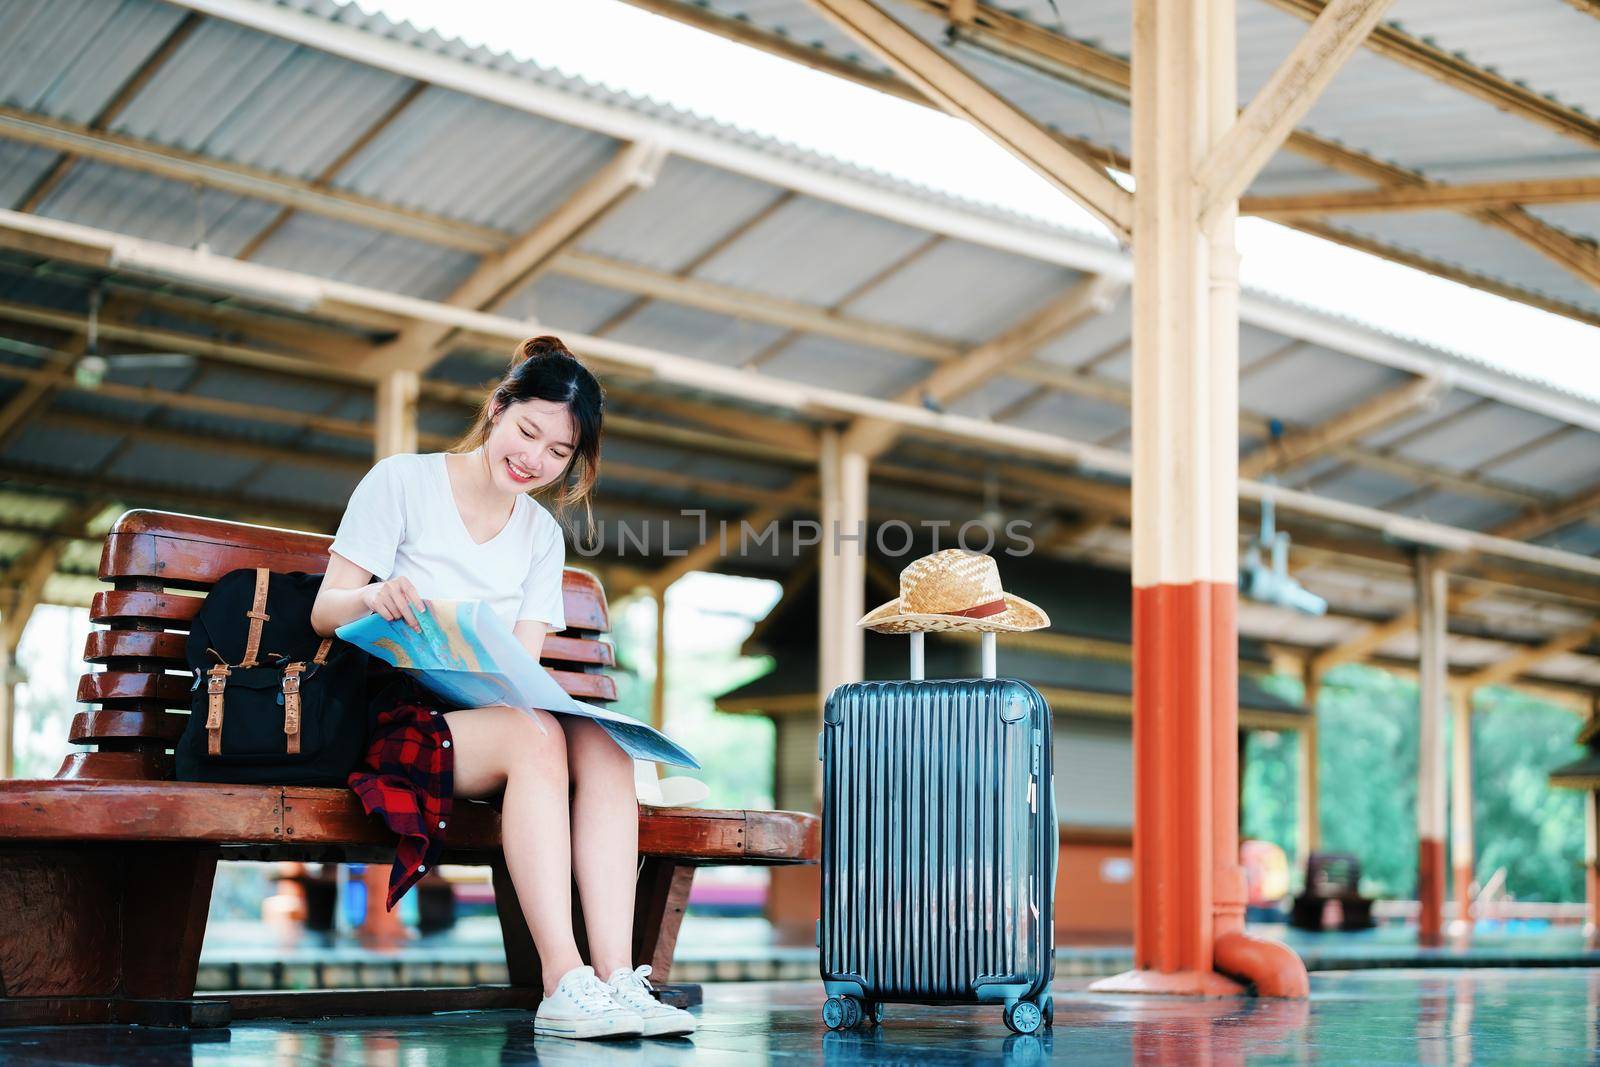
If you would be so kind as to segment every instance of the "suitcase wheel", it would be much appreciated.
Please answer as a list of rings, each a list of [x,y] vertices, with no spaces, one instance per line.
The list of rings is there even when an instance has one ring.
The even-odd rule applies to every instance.
[[[823,1020],[830,1029],[850,1029],[859,1025],[864,1017],[862,1002],[851,996],[835,996],[828,998],[823,1007]]]
[[[1042,1012],[1038,1005],[1030,1001],[1019,1000],[1008,1005],[1005,1010],[1005,1022],[1010,1029],[1019,1034],[1031,1034],[1038,1030],[1042,1021]]]

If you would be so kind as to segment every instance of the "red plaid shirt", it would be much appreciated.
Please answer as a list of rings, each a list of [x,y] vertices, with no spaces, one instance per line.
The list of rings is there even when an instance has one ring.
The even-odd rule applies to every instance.
[[[400,837],[389,885],[387,908],[392,910],[407,890],[438,862],[452,808],[454,755],[451,735],[443,712],[423,704],[402,701],[378,713],[365,758],[366,768],[351,773],[348,782],[369,814],[377,814]]]

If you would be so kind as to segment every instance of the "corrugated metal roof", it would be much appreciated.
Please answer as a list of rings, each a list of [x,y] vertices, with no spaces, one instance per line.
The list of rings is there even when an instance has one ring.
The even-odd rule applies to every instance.
[[[1502,111],[1493,105],[1374,52],[1362,50],[1351,57],[1316,103],[1301,127],[1387,163],[1452,182],[1593,175],[1600,163],[1592,145]],[[1600,68],[1592,61],[1600,43],[1600,19],[1553,2],[1511,9],[1492,0],[1403,0],[1390,13],[1400,27],[1464,54],[1467,61],[1500,71],[1567,105],[1593,107],[1600,98]],[[1416,214],[1387,214],[1362,220],[1336,219],[1333,224],[1393,246],[1438,258],[1600,315],[1600,294],[1501,232],[1452,214],[1420,223]],[[1040,122],[1061,132],[1129,154],[1130,118],[1127,106],[970,44],[947,44],[944,21],[906,3],[888,1],[892,14]],[[705,0],[702,6],[879,72],[885,68],[802,0]],[[1000,7],[1055,32],[1126,59],[1131,51],[1131,9],[1126,0],[1089,0],[1062,5],[1043,0],[1015,0]],[[1241,0],[1238,6],[1238,66],[1240,99],[1248,101],[1305,32],[1306,21],[1263,0]],[[1248,192],[1263,195],[1343,189],[1367,183],[1284,151],[1258,177]],[[1538,216],[1590,239],[1600,237],[1600,220],[1591,204],[1534,211]]]
[[[19,0],[0,9],[0,102],[85,125],[98,115],[116,91],[185,17],[182,9],[148,0]]]
[[[216,19],[204,19],[119,115],[112,130],[192,152],[306,178],[317,176],[406,91],[409,81]]]

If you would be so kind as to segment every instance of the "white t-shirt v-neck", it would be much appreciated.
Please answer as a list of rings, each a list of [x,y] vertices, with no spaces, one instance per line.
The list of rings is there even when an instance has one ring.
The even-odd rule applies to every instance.
[[[565,628],[562,582],[565,548],[560,525],[546,509],[527,496],[519,496],[503,529],[482,545],[473,541],[454,501],[444,453],[394,455],[377,462],[354,489],[330,549],[382,580],[398,576],[409,578],[423,599],[484,600],[509,626],[522,619],[540,620],[558,631]]]

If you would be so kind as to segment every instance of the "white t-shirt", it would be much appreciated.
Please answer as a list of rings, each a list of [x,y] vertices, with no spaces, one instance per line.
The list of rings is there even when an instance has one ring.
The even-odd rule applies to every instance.
[[[492,539],[479,545],[470,536],[452,496],[444,453],[394,455],[381,460],[364,476],[352,494],[331,549],[383,581],[399,575],[410,579],[423,599],[483,600],[510,626],[523,619],[540,620],[558,631],[565,628],[562,581],[565,552],[561,526],[547,510],[527,496],[518,496],[506,525]]]

